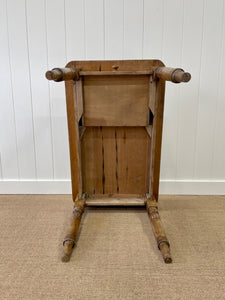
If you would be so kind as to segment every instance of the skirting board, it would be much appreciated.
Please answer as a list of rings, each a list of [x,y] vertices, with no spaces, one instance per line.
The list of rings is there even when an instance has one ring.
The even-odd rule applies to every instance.
[[[71,194],[71,180],[0,180],[0,194]],[[160,194],[169,194],[192,195],[225,195],[225,180],[194,180],[160,180]]]

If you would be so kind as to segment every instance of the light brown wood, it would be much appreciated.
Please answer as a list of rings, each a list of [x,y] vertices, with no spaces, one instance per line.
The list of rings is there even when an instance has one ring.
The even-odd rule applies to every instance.
[[[185,70],[178,68],[159,67],[157,67],[154,74],[156,78],[162,79],[164,80],[171,81],[175,83],[186,82],[190,81],[191,77],[191,74],[186,72],[183,71]]]
[[[117,198],[110,197],[106,198],[102,198],[98,197],[100,198],[92,198],[94,199],[88,198],[86,201],[86,206],[143,206],[145,205],[145,201],[144,198],[130,198],[132,197],[127,198],[115,197]]]
[[[83,137],[81,146],[82,158],[83,192],[90,194],[88,195],[97,194],[140,194],[144,195],[149,190],[149,164],[146,163],[149,159],[150,147],[150,138],[145,128],[140,127],[129,127],[125,128],[117,127],[101,127],[87,127]]]
[[[155,112],[155,108],[156,96],[156,81],[154,80],[152,74],[149,78],[149,107],[151,110],[154,116]]]
[[[85,202],[84,200],[76,200],[74,206],[73,214],[71,219],[69,227],[63,243],[63,253],[62,258],[61,258],[63,262],[68,262],[72,253],[72,251],[76,243],[76,240],[80,224],[83,212],[84,212],[84,208]]]
[[[133,205],[146,205],[151,221],[156,240],[165,262],[170,264],[171,260],[169,243],[165,235],[159,215],[157,206],[159,187],[160,165],[163,121],[165,82],[167,80],[177,83],[189,81],[191,77],[189,73],[185,72],[181,69],[166,68],[160,60],[131,60],[129,61],[73,61],[67,64],[65,69],[55,69],[46,73],[46,77],[50,80],[66,80],[66,88],[67,110],[70,148],[72,186],[73,199],[77,208],[73,216],[69,232],[64,242],[64,252],[63,261],[68,261],[74,246],[84,204],[77,215],[78,205],[76,198],[85,197],[86,205],[93,206],[120,205],[124,206]]]
[[[152,199],[156,199],[158,202],[159,184],[160,172],[161,150],[162,138],[163,122],[164,104],[165,82],[161,80],[157,82],[156,89],[156,98],[155,113],[153,121],[152,134],[151,133],[152,139],[151,147],[150,162],[150,174],[149,195],[150,193]]]
[[[75,112],[77,113],[77,119],[78,123],[83,114],[83,81],[81,77],[79,81],[76,81],[75,87],[76,93],[76,108]]]
[[[79,74],[81,76],[101,76],[105,75],[109,76],[124,75],[148,75],[153,74],[153,72],[152,70],[138,71],[118,71],[112,70],[114,71],[80,71]]]
[[[171,255],[170,252],[170,245],[166,237],[159,214],[157,204],[158,203],[154,200],[150,200],[148,199],[146,203],[146,208],[150,218],[153,230],[158,247],[161,252],[162,255],[165,262],[166,263],[171,263],[172,261]]]
[[[74,68],[55,68],[50,71],[47,71],[45,75],[48,80],[53,80],[57,82],[61,81],[74,80],[79,80],[79,71]]]
[[[145,127],[148,134],[151,139],[152,135],[152,125],[149,125]]]
[[[66,92],[67,114],[68,130],[69,136],[70,158],[71,173],[72,185],[72,193],[74,202],[78,195],[81,196],[82,192],[82,183],[81,164],[80,143],[79,136],[79,132],[77,114],[75,113],[76,109],[76,102],[77,104],[76,98],[75,85],[74,81],[65,81]]]
[[[88,71],[111,71],[113,70],[133,72],[142,71],[153,71],[158,67],[162,67],[165,65],[159,60],[104,60],[100,61],[73,61],[69,62],[66,66],[66,68],[76,68],[77,70]]]
[[[118,194],[114,193],[116,194],[94,194],[90,195],[86,194],[83,194],[83,198],[85,198],[87,202],[88,199],[93,199],[97,200],[102,199],[119,199],[123,200],[121,199],[145,199],[143,200],[147,201],[146,196],[146,194],[143,198],[143,195],[137,194]]]
[[[79,136],[80,142],[82,140],[84,133],[86,129],[86,127],[84,126],[79,126]]]
[[[84,82],[83,86],[84,94],[84,126],[144,126],[148,125],[148,119],[149,115],[148,110],[148,102],[149,80],[147,75],[140,75],[138,76],[114,76],[116,77],[108,76],[88,76],[84,77]]]

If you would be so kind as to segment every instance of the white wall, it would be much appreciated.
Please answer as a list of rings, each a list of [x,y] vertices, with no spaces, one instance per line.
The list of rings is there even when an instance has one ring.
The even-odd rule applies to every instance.
[[[134,59],[160,58],[167,66],[184,68],[192,74],[191,83],[178,85],[167,83],[161,170],[160,193],[213,194],[225,194],[225,11],[225,0],[167,0],[84,0],[0,0],[0,180],[0,193],[71,193],[68,142],[64,89],[64,84],[48,82],[44,75],[45,71],[54,67],[63,67],[69,60]]]

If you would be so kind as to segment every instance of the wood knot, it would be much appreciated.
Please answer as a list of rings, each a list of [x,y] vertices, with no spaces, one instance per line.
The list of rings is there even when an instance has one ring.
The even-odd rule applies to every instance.
[[[112,69],[116,71],[117,70],[119,69],[119,65],[114,65],[113,64]]]

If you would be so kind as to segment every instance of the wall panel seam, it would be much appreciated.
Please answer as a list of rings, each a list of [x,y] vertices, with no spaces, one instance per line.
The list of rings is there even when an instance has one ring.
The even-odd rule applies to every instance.
[[[200,54],[201,52],[200,61],[199,71],[198,82],[198,88],[197,99],[196,99],[198,103],[197,108],[196,117],[197,115],[196,122],[195,138],[194,149],[194,157],[193,174],[193,178],[197,177],[196,176],[197,157],[197,138],[198,126],[199,120],[198,122],[199,115],[200,97],[200,86],[201,80],[202,62],[203,44],[204,39],[204,35],[205,15],[205,1],[203,1],[203,5],[202,20],[202,34],[201,45],[201,49]]]
[[[65,1],[67,0],[64,0],[64,28],[65,42],[65,50],[66,62],[67,60],[68,55],[67,48],[67,33],[66,18],[66,6]]]
[[[14,127],[16,139],[16,146],[17,164],[17,168],[18,178],[21,178],[19,164],[18,147],[18,140],[16,124],[15,111],[15,102],[13,89],[12,74],[11,54],[10,51],[9,36],[9,32],[8,9],[8,2],[9,1],[5,0],[6,2],[6,12],[7,26],[7,30],[8,54],[9,58],[10,74],[10,81],[11,89],[12,99],[13,115]],[[1,175],[4,177],[4,174]]]
[[[55,177],[54,161],[54,157],[53,140],[53,136],[52,119],[52,113],[50,97],[50,82],[48,81],[48,95],[49,113],[50,130],[51,132],[51,143],[52,161],[52,174],[53,180]],[[46,54],[47,68],[49,68],[48,47],[49,49],[48,44],[47,25],[47,11],[46,7],[47,3],[45,2],[48,0],[45,0],[44,11],[45,28],[45,32],[46,48]],[[44,74],[43,75],[44,77]]]
[[[176,164],[175,169],[176,167],[175,176],[177,179],[178,171],[178,165],[179,151],[178,153],[179,147],[180,127],[180,119],[181,101],[181,89],[179,84],[179,86],[175,88],[178,88],[178,98],[179,96],[178,103],[178,107],[177,111],[178,115],[177,119],[178,121],[176,132],[177,130],[176,137]],[[182,67],[183,57],[184,37],[184,9],[185,5],[184,4],[184,0],[182,2],[182,22],[181,29],[182,27],[181,44],[180,60],[180,64]]]
[[[217,94],[215,98],[216,98],[215,113],[215,115],[216,117],[218,113],[219,92],[220,83],[222,80],[222,73],[224,66],[222,65],[223,49],[224,34],[225,34],[224,30],[224,26],[225,18],[224,19],[225,11],[224,13],[225,5],[224,0],[223,0],[222,9],[222,13],[223,11],[221,26],[222,26],[221,30],[220,47],[220,57],[219,62],[218,78],[219,76],[217,83],[217,91],[216,89]],[[212,179],[213,168],[213,164],[214,158],[216,151],[215,152],[216,132],[217,118],[215,117],[215,119],[213,131],[213,148],[211,164],[210,169],[210,176]]]
[[[35,178],[37,178],[37,156],[35,144],[35,140],[34,125],[34,121],[33,104],[32,91],[31,82],[31,78],[30,61],[29,45],[28,30],[27,13],[27,0],[25,0],[25,14],[26,32],[26,38],[27,54],[28,66],[29,78],[29,82],[30,100],[31,110],[32,128],[33,142],[34,154],[34,158],[35,174]]]

